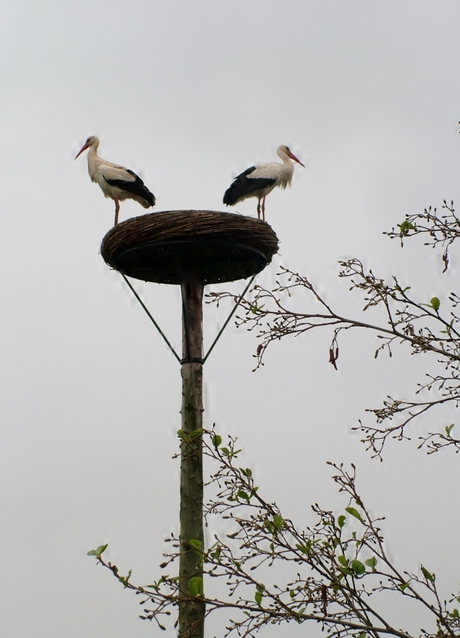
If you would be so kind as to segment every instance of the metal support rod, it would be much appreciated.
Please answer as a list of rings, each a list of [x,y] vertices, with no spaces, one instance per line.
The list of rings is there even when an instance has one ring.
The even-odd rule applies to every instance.
[[[125,282],[128,286],[141,306],[144,310],[169,348],[177,360],[181,362],[180,358],[167,338],[149,311],[136,291],[124,274],[120,273]]]
[[[182,404],[180,502],[180,553],[179,576],[180,580],[179,621],[179,638],[204,638],[204,628],[205,606],[202,600],[203,586],[202,552],[204,547],[203,512],[203,466],[202,443],[203,385],[202,349],[203,345],[203,309],[202,305],[204,285],[198,273],[188,272],[181,286],[183,314],[183,355],[181,372],[182,378]]]
[[[183,363],[190,360],[190,352],[187,350],[189,341],[188,335],[185,334],[185,346],[183,354],[183,359],[180,358],[152,315],[132,285],[123,273],[120,273],[126,283],[139,303],[146,313],[169,348],[179,363]],[[197,358],[198,362],[205,363],[241,302],[255,279],[255,274],[250,280],[243,292],[238,298],[232,310],[219,331],[204,357],[201,356]],[[189,310],[182,297],[182,307],[183,317],[187,317]],[[183,323],[183,328],[186,334],[188,330],[188,320]]]
[[[222,326],[213,342],[209,348],[203,360],[203,364],[204,364],[212,351],[229,322],[236,311],[239,305],[243,299],[246,293],[252,284],[256,276],[255,274],[249,282],[245,288],[243,292],[238,298],[231,312]]]

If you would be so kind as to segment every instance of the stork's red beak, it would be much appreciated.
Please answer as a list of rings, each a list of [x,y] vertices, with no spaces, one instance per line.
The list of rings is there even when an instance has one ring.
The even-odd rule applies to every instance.
[[[89,148],[89,144],[87,143],[85,143],[84,146],[83,146],[75,157],[76,160],[81,154],[84,151],[88,148]]]
[[[289,157],[303,167],[305,167],[305,165],[290,151],[289,150],[288,155]]]

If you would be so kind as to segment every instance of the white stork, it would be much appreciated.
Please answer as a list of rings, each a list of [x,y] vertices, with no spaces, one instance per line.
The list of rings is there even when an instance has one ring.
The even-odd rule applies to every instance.
[[[282,160],[282,164],[275,162],[264,163],[248,168],[244,172],[237,176],[231,185],[224,194],[223,203],[228,206],[232,206],[239,202],[251,197],[258,197],[258,202],[257,209],[258,217],[265,221],[265,200],[267,195],[276,187],[286,188],[291,183],[294,169],[291,159],[304,167],[304,165],[290,150],[288,146],[282,145],[277,148],[277,154]]]
[[[114,225],[118,225],[118,218],[120,206],[120,201],[127,199],[132,199],[141,204],[145,209],[154,206],[155,202],[155,196],[149,191],[140,177],[131,170],[119,165],[106,161],[98,156],[97,151],[100,144],[99,138],[95,136],[90,136],[76,156],[75,160],[84,150],[89,149],[88,156],[88,170],[91,180],[99,185],[103,192],[105,197],[113,199],[115,203],[115,220]]]

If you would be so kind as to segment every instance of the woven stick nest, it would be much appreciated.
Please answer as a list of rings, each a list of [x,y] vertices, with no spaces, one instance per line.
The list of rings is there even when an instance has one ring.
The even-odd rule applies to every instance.
[[[102,240],[101,254],[108,265],[128,276],[159,283],[180,284],[191,270],[197,271],[205,284],[237,280],[251,276],[261,271],[269,263],[278,249],[278,239],[272,228],[265,222],[249,217],[230,213],[188,210],[151,213],[125,221],[111,229]]]

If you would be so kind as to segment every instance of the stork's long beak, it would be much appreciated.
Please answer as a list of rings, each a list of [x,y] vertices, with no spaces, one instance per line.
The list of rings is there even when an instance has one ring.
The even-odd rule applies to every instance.
[[[76,160],[81,154],[84,151],[88,148],[89,148],[89,144],[85,143],[84,146],[83,146],[75,157]]]
[[[288,155],[289,157],[300,165],[305,168],[305,165],[290,151],[289,150]]]

